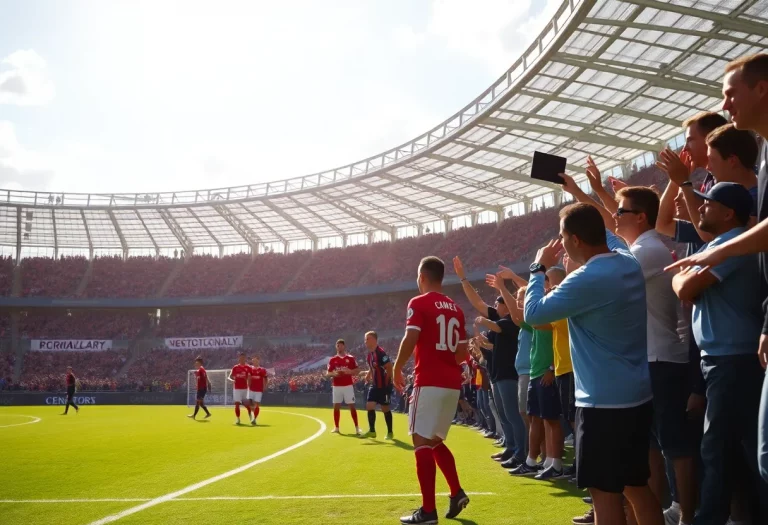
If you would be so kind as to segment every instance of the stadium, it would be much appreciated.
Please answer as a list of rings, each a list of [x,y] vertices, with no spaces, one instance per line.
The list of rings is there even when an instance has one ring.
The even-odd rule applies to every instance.
[[[460,256],[468,279],[490,305],[498,293],[485,282],[503,265],[525,276],[540,247],[559,235],[559,211],[574,200],[560,185],[530,178],[533,152],[545,152],[569,159],[566,168],[583,191],[591,191],[585,172],[590,155],[605,177],[662,191],[670,178],[655,165],[663,148],[680,151],[686,143],[683,121],[702,111],[721,112],[723,71],[730,61],[768,48],[768,0],[564,0],[538,37],[493,84],[445,121],[406,143],[348,165],[292,179],[243,186],[156,193],[89,194],[0,189],[0,399],[0,434],[9,481],[0,491],[0,523],[321,523],[344,522],[391,523],[420,502],[405,414],[394,414],[394,441],[356,439],[347,412],[342,412],[342,436],[331,435],[331,385],[325,369],[339,337],[364,368],[363,333],[376,329],[381,347],[394,359],[402,336],[408,301],[418,293],[417,270],[421,258],[433,254],[446,262],[445,291],[466,313],[468,326],[476,316],[450,261]],[[454,425],[449,442],[472,503],[458,521],[465,524],[564,523],[588,510],[581,499],[586,493],[564,479],[550,483],[511,477],[487,457],[498,450],[464,425]],[[270,375],[258,427],[232,425],[232,384],[225,379],[241,352],[258,356]],[[214,417],[195,425],[184,417],[195,403],[194,360],[201,355],[214,385],[209,402]],[[58,417],[66,401],[64,377],[68,365],[77,374],[80,414]],[[355,382],[358,409],[365,406],[365,382]],[[407,395],[394,395],[393,410],[405,411]],[[437,493],[449,493],[438,473]],[[682,254],[682,245],[669,241],[669,248]]]

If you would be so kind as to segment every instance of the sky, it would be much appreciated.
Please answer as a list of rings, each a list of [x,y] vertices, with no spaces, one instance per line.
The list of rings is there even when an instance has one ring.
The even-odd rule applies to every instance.
[[[111,0],[0,0],[0,189],[93,193],[177,191],[252,184],[311,174],[351,163],[404,143],[443,121],[479,95],[515,61],[550,19],[562,0],[373,0],[283,1]]]

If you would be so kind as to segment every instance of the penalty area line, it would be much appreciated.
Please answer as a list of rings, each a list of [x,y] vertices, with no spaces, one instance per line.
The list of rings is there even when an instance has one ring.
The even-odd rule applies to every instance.
[[[391,498],[421,497],[420,493],[400,494],[347,494],[325,495],[267,496],[234,496],[175,498],[167,501],[181,502],[200,501],[243,501],[291,500],[356,499]],[[0,500],[0,504],[53,504],[70,503],[123,502],[149,502],[154,500],[146,498],[103,498],[101,499],[50,499],[28,500]],[[467,492],[467,496],[496,496],[495,492]],[[450,493],[437,493],[436,496],[450,496]]]
[[[37,423],[41,421],[41,418],[33,416],[17,414],[0,414],[0,416],[13,417],[22,417],[31,419],[31,421],[26,421],[26,422],[3,425],[0,425],[0,428],[3,428],[19,426]]]
[[[315,417],[299,413],[276,411],[271,411],[285,414],[294,415],[310,419],[320,424],[319,430],[311,436],[295,444],[264,457],[251,462],[247,464],[165,495],[152,499],[141,504],[127,509],[92,522],[88,525],[102,525],[113,522],[146,509],[174,499],[209,485],[243,472],[257,465],[264,463],[301,447],[311,442],[321,436],[326,432],[327,428],[326,424],[321,420]]]

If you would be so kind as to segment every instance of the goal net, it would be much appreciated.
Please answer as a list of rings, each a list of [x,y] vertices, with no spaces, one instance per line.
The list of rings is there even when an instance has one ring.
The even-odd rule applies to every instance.
[[[225,406],[232,405],[234,383],[227,379],[230,369],[224,370],[207,370],[208,378],[211,384],[211,388],[207,393],[205,397],[205,403],[209,406]],[[187,376],[187,406],[192,406],[196,405],[197,379],[195,375],[195,370],[189,370]]]

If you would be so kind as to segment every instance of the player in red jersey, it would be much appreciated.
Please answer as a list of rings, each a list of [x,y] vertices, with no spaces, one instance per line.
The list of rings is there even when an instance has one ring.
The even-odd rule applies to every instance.
[[[268,385],[268,374],[266,369],[260,366],[260,360],[258,356],[253,356],[252,361],[251,372],[247,397],[253,411],[253,415],[251,419],[251,424],[256,425],[263,393]]]
[[[74,396],[76,389],[77,384],[77,380],[74,374],[71,366],[67,366],[67,370],[65,382],[66,382],[67,394],[67,400],[65,408],[65,412],[60,415],[67,415],[69,407],[72,406],[76,411],[76,413],[79,413],[79,407],[75,404],[74,400]]]
[[[233,397],[235,408],[236,419],[235,424],[240,425],[240,404],[244,404],[247,400],[247,394],[248,384],[251,373],[251,367],[246,362],[246,353],[240,352],[238,356],[238,363],[232,369],[228,379],[234,382]],[[246,406],[250,417],[250,407]]]
[[[205,419],[209,418],[211,414],[208,410],[204,402],[204,398],[208,390],[211,390],[211,384],[206,371],[203,366],[203,358],[199,355],[195,360],[196,371],[195,372],[197,388],[195,409],[193,414],[188,415],[187,417],[194,419],[201,407],[206,413]]]
[[[409,429],[415,449],[416,468],[422,495],[422,506],[411,514],[400,518],[402,524],[436,524],[438,520],[435,499],[436,466],[440,468],[450,488],[450,500],[446,518],[454,518],[468,505],[469,499],[460,484],[453,455],[444,443],[456,410],[462,383],[462,362],[467,358],[467,342],[463,312],[450,298],[442,294],[442,284],[445,268],[444,262],[435,256],[422,258],[419,266],[417,283],[421,294],[410,301],[408,305],[405,336],[402,340],[394,368],[394,384],[401,393],[405,387],[403,368],[413,353],[415,358],[414,387],[409,412]]]
[[[357,414],[355,406],[355,396],[353,382],[353,377],[357,374],[358,366],[354,357],[346,353],[345,340],[339,339],[336,343],[336,355],[330,358],[326,375],[332,378],[332,394],[334,410],[334,428],[331,433],[339,433],[340,414],[342,403],[347,404],[349,408],[356,430],[356,435],[362,435],[362,431],[359,427]]]

